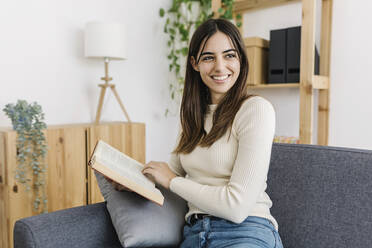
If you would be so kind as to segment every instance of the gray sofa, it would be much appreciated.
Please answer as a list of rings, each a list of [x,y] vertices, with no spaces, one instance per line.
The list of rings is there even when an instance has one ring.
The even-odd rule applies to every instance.
[[[268,192],[273,202],[272,213],[279,223],[279,230],[285,248],[363,248],[372,247],[372,151],[364,150],[310,145],[280,144],[274,143],[268,180]],[[104,203],[79,207],[22,219],[16,222],[14,230],[14,240],[15,248],[28,247],[40,248],[49,247],[83,248],[104,247],[121,247],[112,224]]]

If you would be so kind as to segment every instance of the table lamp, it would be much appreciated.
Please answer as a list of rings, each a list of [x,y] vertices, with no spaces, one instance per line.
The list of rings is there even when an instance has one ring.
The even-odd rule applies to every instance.
[[[126,55],[124,25],[119,23],[93,22],[88,22],[85,27],[85,57],[103,59],[105,66],[105,77],[100,78],[106,82],[98,85],[101,89],[99,101],[96,116],[95,123],[98,124],[100,120],[101,112],[106,89],[109,87],[113,92],[118,102],[128,121],[131,122],[128,114],[115,88],[115,85],[108,83],[113,79],[108,74],[108,68],[110,60],[122,60],[126,59]]]

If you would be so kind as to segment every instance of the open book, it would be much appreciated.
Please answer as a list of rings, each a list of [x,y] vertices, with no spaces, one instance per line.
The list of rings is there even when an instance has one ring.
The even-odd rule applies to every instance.
[[[150,200],[160,205],[163,205],[164,197],[161,192],[157,189],[152,181],[142,174],[142,170],[144,165],[128,156],[101,140],[98,141],[90,158],[88,165],[105,176],[137,193]]]

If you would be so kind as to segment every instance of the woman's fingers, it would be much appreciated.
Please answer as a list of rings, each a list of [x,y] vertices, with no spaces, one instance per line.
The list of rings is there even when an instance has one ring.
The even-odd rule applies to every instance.
[[[155,170],[151,165],[147,165],[142,169],[142,173],[146,175],[153,174]]]
[[[142,170],[142,173],[150,180],[155,183],[155,177],[153,176],[154,170],[154,169],[150,167],[146,167],[146,168]]]
[[[168,164],[161,162],[152,161],[148,163],[147,163],[143,169],[142,168],[142,173],[152,181],[157,184],[159,184],[166,188],[169,188],[170,182],[170,180],[177,176],[170,170]]]
[[[145,168],[156,168],[161,166],[161,162],[151,161],[145,165]]]

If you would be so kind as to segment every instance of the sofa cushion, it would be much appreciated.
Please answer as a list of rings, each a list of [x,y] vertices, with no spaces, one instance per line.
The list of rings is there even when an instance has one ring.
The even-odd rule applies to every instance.
[[[326,247],[349,248],[360,248],[371,247],[372,219],[371,211],[372,201],[372,151],[356,149],[309,145],[273,144],[271,161],[268,179],[268,193],[273,202],[272,213],[279,225],[279,232],[282,238],[284,247],[289,248],[301,247],[322,248]]]
[[[99,187],[104,198],[107,202],[107,208],[120,241],[123,247],[160,247],[177,246],[181,242],[183,226],[185,222],[185,216],[187,209],[187,205],[185,201],[177,195],[168,190],[160,187],[159,190],[164,194],[164,205],[160,206],[152,202],[133,192],[123,191],[122,192],[115,190],[113,186],[99,173],[95,172]]]

